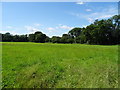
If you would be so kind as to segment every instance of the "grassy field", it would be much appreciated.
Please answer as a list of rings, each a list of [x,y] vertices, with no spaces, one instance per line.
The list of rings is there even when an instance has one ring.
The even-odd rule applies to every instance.
[[[59,88],[117,88],[118,86],[118,64],[117,66],[118,58],[118,46],[109,46],[91,45],[71,44],[52,44],[44,43],[46,44],[36,43],[24,43],[16,42],[18,43],[12,42],[5,42],[7,43],[2,43],[3,52],[2,53],[2,65],[3,69],[2,76],[3,84],[2,82],[2,87],[9,88],[48,88],[52,87]]]

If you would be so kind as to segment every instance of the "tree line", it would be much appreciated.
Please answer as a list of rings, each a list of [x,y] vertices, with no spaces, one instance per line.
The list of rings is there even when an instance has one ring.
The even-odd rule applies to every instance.
[[[83,43],[89,44],[106,45],[113,45],[120,44],[120,15],[116,15],[108,19],[96,20],[91,24],[86,27],[81,28],[79,27],[74,28],[67,33],[69,34],[63,34],[62,37],[56,36],[54,36],[51,38],[42,33],[43,32],[38,31],[33,34],[25,35],[12,35],[9,33],[1,34],[2,36],[2,41],[5,42],[32,42],[43,43],[47,42],[58,43],[76,43],[85,44]]]

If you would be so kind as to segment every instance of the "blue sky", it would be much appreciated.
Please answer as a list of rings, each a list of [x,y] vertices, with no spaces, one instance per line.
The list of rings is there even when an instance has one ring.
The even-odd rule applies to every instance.
[[[85,27],[85,26],[90,24],[96,19],[105,19],[109,18],[114,15],[118,14],[118,3],[116,2],[85,2],[87,3],[79,2],[15,2],[6,2],[2,3],[2,29],[0,32],[3,33],[9,32],[13,34],[26,34],[33,33],[36,31],[41,31],[47,35],[51,37],[52,36],[60,36],[64,33],[66,33],[75,27]]]

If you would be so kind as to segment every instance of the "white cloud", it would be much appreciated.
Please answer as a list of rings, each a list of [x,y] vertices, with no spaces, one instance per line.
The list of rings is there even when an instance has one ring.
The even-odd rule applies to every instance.
[[[50,27],[43,29],[47,32],[45,32],[47,36],[48,34],[50,37],[55,36],[62,36],[62,34],[67,33],[69,33],[67,32],[73,28],[74,27],[66,26],[68,25],[59,24],[55,27]]]
[[[55,30],[55,28],[50,27],[48,28],[46,29],[48,30]]]
[[[6,26],[6,29],[13,29],[13,27],[11,26]]]
[[[88,25],[82,25],[82,27],[86,28]]]
[[[47,28],[47,30],[52,31],[63,29],[66,30],[70,30],[74,27],[72,27],[65,25],[59,24],[59,25],[55,27],[51,27]]]
[[[58,24],[58,26],[55,27],[48,27],[48,28],[46,28],[46,34],[50,35],[51,36],[51,35],[57,35],[57,36],[60,36],[58,34],[61,34],[62,35],[64,32],[67,32],[72,29],[73,27],[67,26],[67,25]],[[62,33],[62,34],[61,33]]]
[[[65,25],[60,25],[59,28],[62,29],[70,30],[74,27],[72,27]]]
[[[94,21],[94,19],[90,18],[88,18],[88,22],[91,23],[95,22]]]
[[[85,4],[84,2],[80,1],[79,0],[76,4],[82,5]]]
[[[4,34],[8,32],[11,34],[15,35],[18,34],[20,35],[20,33],[18,33],[18,28],[11,26],[4,26],[3,26],[1,31],[0,29],[0,33],[3,33]]]
[[[68,32],[64,32],[64,34],[68,34]]]
[[[35,23],[34,26],[41,26],[43,24]]]
[[[88,20],[89,23],[91,23],[95,21],[96,19],[100,19],[98,20],[102,19],[106,19],[111,17],[117,14],[118,12],[117,8],[112,6],[110,6],[106,8],[102,8],[101,6],[101,11],[97,11],[88,15],[89,14],[83,13],[71,13],[71,15],[73,15],[79,18],[83,19],[83,18],[87,20]],[[89,9],[88,11],[90,11]]]
[[[40,31],[40,29],[30,26],[25,26],[25,27],[28,31],[32,33],[38,31]]]
[[[20,35],[20,34],[14,31],[4,30],[3,32],[1,29],[0,33],[4,34],[8,32],[11,34],[16,35],[16,34]]]
[[[93,11],[90,9],[86,9],[87,12]]]
[[[3,31],[0,31],[0,33],[5,33],[9,32],[14,35],[18,34],[19,35],[25,34],[29,34],[33,33],[37,31],[40,31],[46,34],[46,35],[51,37],[52,36],[60,36],[65,33],[66,33],[73,28],[73,27],[61,24],[56,25],[58,26],[52,27],[45,27],[42,25],[41,27],[40,25],[42,24],[34,24],[34,23],[31,25],[26,25],[20,28],[19,27],[12,29],[6,29],[6,28],[5,26]],[[25,30],[21,32],[20,30],[22,30],[20,29]],[[11,27],[6,27],[9,28],[13,28]],[[38,27],[39,25],[40,27]],[[17,33],[18,32],[20,33]]]
[[[112,15],[103,15],[99,17],[100,19],[104,18],[108,18],[114,16]]]

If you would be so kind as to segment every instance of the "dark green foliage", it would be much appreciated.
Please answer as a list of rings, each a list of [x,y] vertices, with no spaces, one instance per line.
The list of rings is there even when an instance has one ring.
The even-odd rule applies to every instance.
[[[13,39],[12,35],[9,33],[4,33],[6,34],[2,34],[2,40],[6,42],[11,42]]]
[[[37,42],[44,43],[46,38],[46,35],[41,32],[35,32],[35,42]]]
[[[85,28],[80,28],[78,27],[74,28],[67,33],[69,34],[63,34],[62,37],[54,36],[51,38],[50,38],[41,32],[38,31],[33,34],[29,34],[28,36],[26,35],[16,35],[14,36],[9,33],[3,34],[2,35],[2,41],[5,42],[29,42],[27,41],[32,42],[43,43],[47,42],[58,43],[79,43],[83,44],[84,43],[89,44],[106,45],[111,45],[120,44],[120,15],[116,15],[107,20],[94,20],[96,21],[92,24],[91,24]]]
[[[111,18],[107,20],[99,20],[101,21],[95,20],[95,22],[94,23],[90,25],[85,28],[75,28],[70,31],[69,30],[69,35],[73,36],[74,38],[75,43],[83,43],[92,44],[107,45],[120,44],[120,38],[119,40],[120,32],[120,15],[116,15]]]
[[[5,42],[27,42],[28,40],[28,39],[27,35],[14,35],[14,36],[9,33],[4,33],[6,34],[2,34],[2,41]]]
[[[78,37],[80,35],[82,28],[73,28],[70,32],[69,30],[69,35],[73,37]]]
[[[63,34],[61,40],[62,43],[70,43],[68,42],[69,36],[70,35],[64,34]]]
[[[47,35],[45,41],[46,42],[51,42],[51,40]]]
[[[13,41],[16,42],[27,42],[28,40],[28,39],[27,35],[17,35],[13,36]]]
[[[74,38],[68,34],[63,34],[61,38],[61,43],[74,43]]]
[[[53,36],[51,39],[51,42],[54,43],[60,43],[61,42],[61,38],[57,36]]]
[[[35,40],[35,35],[33,34],[29,34],[29,38],[28,36],[30,42],[34,42]]]
[[[29,41],[31,42],[35,42],[44,43],[47,37],[46,35],[41,32],[38,31],[33,34],[29,34]]]

